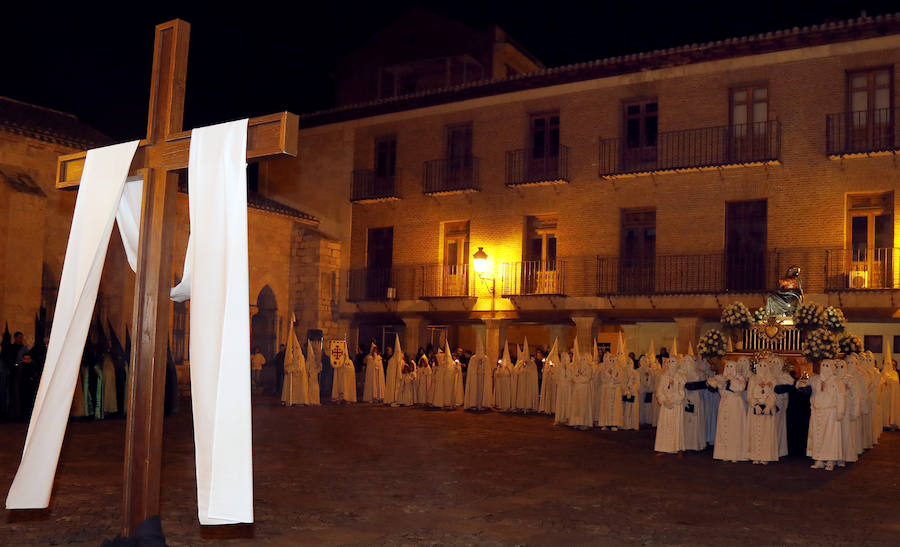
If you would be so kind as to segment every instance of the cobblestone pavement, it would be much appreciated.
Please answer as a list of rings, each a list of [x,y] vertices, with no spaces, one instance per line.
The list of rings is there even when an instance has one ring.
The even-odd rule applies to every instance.
[[[162,523],[170,545],[265,543],[271,545],[561,545],[643,543],[686,544],[897,544],[900,540],[900,489],[900,433],[884,433],[881,443],[848,468],[829,472],[809,469],[809,460],[797,458],[766,466],[713,462],[710,453],[656,457],[651,449],[653,430],[635,432],[579,431],[553,425],[549,417],[361,405],[281,408],[273,398],[258,398],[254,404],[255,525],[200,530],[197,517],[190,404],[184,400],[180,414],[166,419],[162,493]],[[0,545],[96,545],[117,533],[124,420],[70,423],[50,509],[36,512],[6,512],[0,523]],[[0,424],[0,484],[6,493],[19,458],[25,432],[25,424]]]

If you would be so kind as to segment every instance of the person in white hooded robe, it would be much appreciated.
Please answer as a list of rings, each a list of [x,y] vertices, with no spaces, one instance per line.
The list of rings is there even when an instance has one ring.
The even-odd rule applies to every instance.
[[[405,362],[400,343],[398,333],[395,338],[394,350],[388,362],[385,380],[384,403],[396,406],[399,400],[400,382],[402,373],[402,369]]]
[[[402,406],[412,406],[416,404],[416,364],[411,360],[403,359],[400,367],[401,375],[399,381],[399,386],[397,401],[397,405]],[[399,351],[399,342],[397,346]]]
[[[623,365],[624,372],[624,376],[622,388],[622,406],[623,410],[622,417],[622,428],[628,430],[637,430],[640,426],[640,405],[638,396],[640,391],[640,376],[637,369],[635,369],[631,360],[622,355],[623,360],[627,362]]]
[[[778,438],[778,452],[779,458],[788,455],[787,424],[786,416],[790,398],[790,393],[793,389],[794,379],[789,373],[785,371],[785,362],[779,356],[773,356],[769,358],[769,369],[776,379],[775,394],[776,392],[776,407],[775,411],[776,421],[776,427]]]
[[[811,393],[811,412],[808,432],[807,455],[815,461],[811,467],[817,469],[825,468],[830,471],[842,457],[842,448],[841,421],[844,417],[846,400],[844,385],[835,375],[836,361],[829,359],[821,361],[819,374],[814,374],[807,382],[801,381],[799,387],[807,387]]]
[[[478,335],[476,345],[476,351],[469,361],[467,369],[464,403],[464,408],[481,410],[492,406],[493,369],[486,354],[482,338]]]
[[[847,462],[854,462],[858,460],[860,440],[860,401],[862,388],[848,369],[846,361],[842,360],[834,360],[835,376],[844,385],[845,412],[841,420],[841,439],[842,456],[837,462],[838,467],[844,467]]]
[[[737,364],[733,361],[726,361],[722,373],[707,380],[708,385],[717,389],[720,396],[720,403],[718,407],[716,434],[714,442],[713,459],[735,462],[745,460],[746,446],[746,433],[747,411],[745,402],[741,394],[746,389],[746,380],[739,374]]]
[[[639,394],[638,392],[640,424],[655,425],[654,416],[654,408],[653,393],[658,375],[657,371],[651,368],[651,362],[655,357],[652,352],[653,347],[651,342],[651,349],[649,354],[640,357],[639,362],[639,367],[636,372],[639,380]]]
[[[882,381],[882,427],[891,430],[897,430],[900,425],[900,378],[889,354],[886,351],[881,373]]]
[[[623,409],[622,404],[623,386],[625,379],[625,364],[620,341],[620,353],[615,356],[610,353],[605,354],[601,365],[599,369],[600,373],[599,396],[598,412],[595,421],[601,429],[610,429],[614,431],[623,425]]]
[[[775,409],[777,398],[775,392],[776,378],[769,370],[769,360],[761,360],[756,366],[756,373],[752,375],[748,382],[747,393],[748,404],[747,435],[747,458],[755,464],[766,464],[771,461],[778,461],[778,452],[777,429],[775,414]]]
[[[416,377],[414,382],[415,390],[415,403],[418,405],[425,405],[430,404],[433,399],[433,385],[432,370],[427,355],[423,353],[419,358],[416,364]]]
[[[574,365],[568,351],[559,355],[560,361],[554,375],[557,386],[554,413],[554,424],[567,424],[572,388],[572,377],[574,374]]]
[[[518,356],[518,361],[514,370],[515,382],[515,397],[514,408],[518,411],[526,413],[538,410],[539,396],[538,374],[536,364],[530,353],[526,336],[522,352]]]
[[[689,353],[679,360],[678,366],[685,380],[685,393],[684,426],[685,450],[701,451],[705,449],[707,442],[705,413],[701,398],[701,391],[706,389],[706,377],[700,369],[695,358],[692,354],[692,349],[689,345]]]
[[[309,396],[308,379],[305,360],[302,352],[302,348],[293,327],[295,321],[292,315],[292,324],[290,331],[288,343],[285,351],[284,364],[285,376],[281,396],[282,404],[289,406],[307,404]]]
[[[332,400],[335,402],[357,402],[356,391],[356,377],[353,363],[349,357],[346,341],[342,341],[340,345],[342,350],[340,359],[336,362],[332,364],[334,371],[332,390]]]
[[[307,349],[305,362],[306,366],[308,392],[307,405],[320,406],[320,391],[319,376],[322,369],[322,362],[313,347],[312,341],[308,339],[307,344]]]
[[[593,368],[591,364],[591,358],[587,355],[581,354],[578,347],[577,336],[575,342],[575,355],[574,360],[576,364],[572,378],[572,389],[568,415],[568,425],[582,429],[589,429],[594,425],[593,409],[593,401],[594,395],[592,390],[591,381],[593,374]]]
[[[554,342],[548,355],[544,363],[542,374],[542,382],[540,387],[539,412],[546,414],[553,414],[555,410],[555,406],[557,391],[557,377],[559,364],[558,337]]]
[[[510,358],[508,342],[504,345],[504,353],[496,368],[494,368],[493,387],[494,388],[493,399],[494,407],[503,412],[511,411],[513,406],[512,393],[512,382],[513,366]]]
[[[676,358],[669,359],[660,376],[655,391],[657,403],[660,407],[659,416],[654,445],[654,450],[660,453],[677,453],[685,450],[684,412],[685,408],[685,376],[680,372]]]
[[[365,382],[363,394],[363,402],[383,402],[385,395],[385,378],[382,358],[378,353],[376,344],[371,344],[370,352],[365,358]]]
[[[435,376],[435,385],[434,406],[444,408],[454,408],[463,404],[464,393],[461,366],[458,360],[454,359],[453,355],[449,347],[449,343],[445,341],[445,347],[443,352],[439,356],[442,361]]]

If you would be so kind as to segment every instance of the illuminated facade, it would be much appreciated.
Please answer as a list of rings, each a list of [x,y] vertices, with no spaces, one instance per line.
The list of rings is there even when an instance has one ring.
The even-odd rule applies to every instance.
[[[628,346],[641,353],[654,339],[656,347],[694,343],[706,324],[717,321],[721,306],[738,299],[757,308],[790,264],[800,265],[807,299],[844,308],[852,331],[880,352],[879,343],[900,343],[900,325],[894,322],[900,306],[900,254],[894,241],[899,172],[895,155],[899,146],[894,87],[900,55],[900,17],[886,15],[604,60],[347,106],[301,117],[301,184],[335,196],[335,213],[351,221],[336,230],[343,247],[338,316],[351,341],[383,340],[399,331],[407,349],[422,346],[446,333],[451,343],[473,348],[475,334],[483,332],[494,355],[504,340],[548,346],[556,336],[568,341],[625,332]],[[266,188],[277,198],[290,200],[289,169],[275,167]],[[473,271],[473,254],[480,248],[487,256],[483,273]]]

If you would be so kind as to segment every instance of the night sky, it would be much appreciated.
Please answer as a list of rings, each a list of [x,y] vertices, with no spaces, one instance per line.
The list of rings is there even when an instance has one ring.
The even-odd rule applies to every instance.
[[[185,128],[285,110],[301,113],[332,107],[332,73],[340,56],[361,46],[370,35],[408,8],[421,7],[481,28],[496,22],[549,67],[611,56],[856,17],[865,9],[870,16],[899,10],[897,1],[795,2],[754,1],[680,2],[593,1],[495,2],[365,2],[295,0],[289,3],[242,2],[242,9],[231,9],[225,1],[213,3],[161,2],[105,4],[74,2],[58,9],[37,0],[25,1],[26,7],[3,7],[0,62],[0,95],[70,112],[117,140],[139,137],[145,132],[155,24],[177,17],[192,23],[185,114]]]

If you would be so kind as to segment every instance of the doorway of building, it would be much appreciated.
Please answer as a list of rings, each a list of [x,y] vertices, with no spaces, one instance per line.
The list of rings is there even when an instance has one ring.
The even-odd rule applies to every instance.
[[[268,284],[261,289],[258,295],[256,304],[257,310],[251,319],[251,352],[256,347],[260,347],[263,354],[268,362],[273,358],[277,350],[277,302],[274,292]]]

